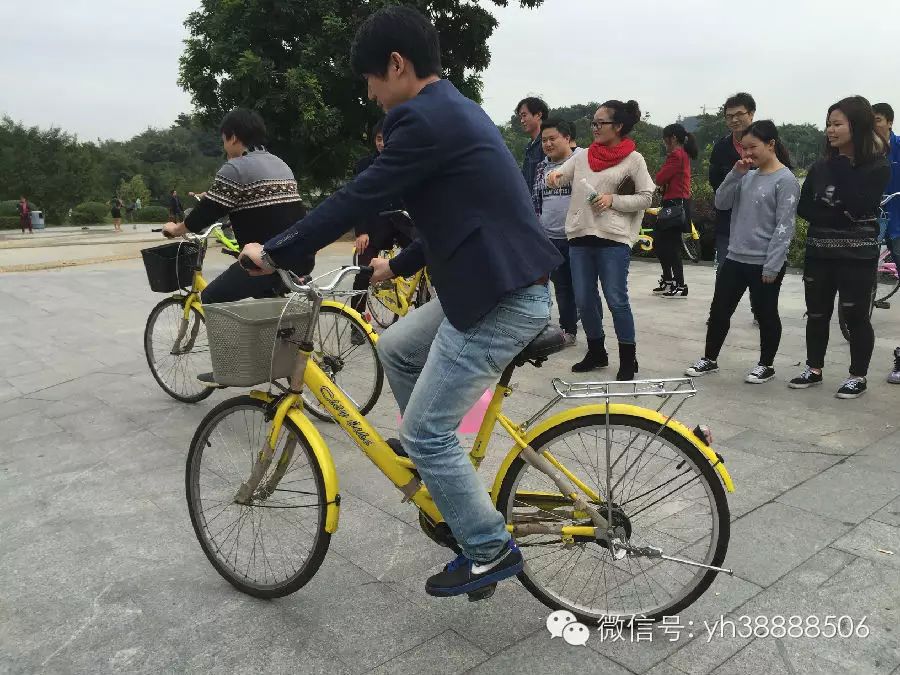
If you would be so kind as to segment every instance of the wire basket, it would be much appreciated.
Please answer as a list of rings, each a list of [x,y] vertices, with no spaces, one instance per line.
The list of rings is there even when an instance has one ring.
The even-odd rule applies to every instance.
[[[199,258],[200,248],[196,244],[183,242],[175,242],[141,250],[142,256],[149,284],[153,292],[168,293],[176,291],[192,283],[193,273]]]
[[[297,356],[297,342],[305,333],[312,318],[312,305],[307,299],[294,296],[290,298],[266,299],[204,305],[214,380],[224,386],[248,387],[290,376]]]

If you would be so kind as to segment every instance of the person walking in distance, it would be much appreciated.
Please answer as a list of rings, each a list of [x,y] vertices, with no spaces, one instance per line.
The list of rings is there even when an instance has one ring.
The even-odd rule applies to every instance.
[[[807,347],[807,366],[801,374],[790,381],[789,386],[795,389],[805,389],[822,383],[824,362],[835,298],[839,294],[849,334],[851,359],[848,376],[836,393],[837,398],[850,399],[860,397],[867,389],[866,379],[875,340],[869,311],[879,252],[878,238],[879,232],[878,214],[883,192],[890,178],[890,167],[885,156],[885,144],[875,131],[874,113],[867,99],[852,95],[832,105],[827,113],[825,157],[810,167],[801,192],[798,214],[809,222],[803,275],[807,313],[806,337]]]
[[[541,135],[543,148],[546,158],[537,166],[532,199],[544,230],[564,259],[563,263],[550,274],[559,311],[560,325],[565,333],[567,342],[570,346],[576,343],[578,316],[573,287],[569,254],[569,246],[566,234],[566,218],[571,199],[571,184],[554,188],[547,185],[546,178],[547,174],[557,169],[573,155],[570,142],[574,133],[574,125],[566,121],[550,118],[541,124]]]
[[[792,172],[789,154],[780,139],[775,124],[769,120],[760,120],[749,127],[742,137],[743,155],[720,185],[715,197],[716,209],[731,210],[731,234],[727,256],[721,264],[717,275],[707,332],[704,356],[684,372],[690,377],[705,376],[718,370],[718,357],[730,327],[730,320],[748,287],[759,323],[760,337],[760,355],[758,364],[747,373],[744,381],[755,384],[767,382],[775,376],[774,359],[780,343],[782,328],[778,310],[780,288],[785,272],[788,249],[793,236],[800,186]]]
[[[742,92],[729,97],[724,104],[724,117],[730,133],[716,141],[711,152],[709,166],[709,183],[715,192],[736,163],[742,157],[741,138],[745,130],[752,124],[756,109],[756,102],[750,94]],[[715,232],[716,254],[716,266],[721,265],[727,256],[731,226],[730,222],[731,210],[716,208]]]
[[[174,223],[181,223],[184,219],[184,209],[181,200],[177,193],[177,190],[173,189],[170,195],[169,205],[170,217]]]
[[[877,103],[872,106],[875,117],[875,128],[888,147],[888,156],[891,172],[890,182],[885,190],[886,194],[890,195],[900,192],[900,138],[893,132],[894,112],[893,108],[887,103]],[[890,251],[892,259],[895,265],[900,264],[900,206],[900,197],[895,197],[883,207],[887,220],[887,224],[884,240]],[[893,353],[894,365],[886,380],[892,384],[900,384],[900,347],[896,347]]]
[[[27,199],[23,194],[17,204],[17,208],[19,215],[22,232],[24,234],[27,229],[30,234],[33,234],[31,219],[31,210]]]
[[[114,232],[122,232],[121,224],[122,222],[122,216],[121,211],[123,204],[122,200],[115,194],[110,201],[110,210],[114,225]]]
[[[618,340],[620,364],[616,379],[620,381],[632,380],[638,369],[635,328],[628,294],[627,279],[632,247],[637,240],[644,210],[650,206],[655,187],[642,155],[636,151],[635,142],[627,136],[642,117],[637,101],[610,100],[599,106],[591,123],[594,141],[587,151],[575,154],[558,169],[548,174],[546,183],[553,188],[572,184],[572,193],[566,221],[566,233],[569,241],[572,276],[577,307],[588,342],[588,349],[584,359],[572,366],[572,372],[586,372],[609,365],[602,318],[602,305],[598,291],[598,279],[609,308]]]
[[[531,139],[526,146],[522,167],[522,173],[529,191],[533,191],[536,168],[545,157],[541,137],[541,125],[549,116],[548,106],[542,99],[535,97],[528,97],[521,100],[516,107],[516,114],[524,131]]]
[[[683,230],[690,229],[691,217],[690,201],[691,193],[691,160],[698,157],[698,148],[695,138],[680,124],[667,125],[663,131],[663,140],[668,154],[665,162],[656,175],[655,181],[663,190],[663,196],[661,214],[666,213],[666,208],[680,210],[681,218],[658,218],[653,236],[653,246],[662,269],[662,276],[658,285],[652,293],[667,298],[687,298],[688,288],[684,278],[681,250]]]

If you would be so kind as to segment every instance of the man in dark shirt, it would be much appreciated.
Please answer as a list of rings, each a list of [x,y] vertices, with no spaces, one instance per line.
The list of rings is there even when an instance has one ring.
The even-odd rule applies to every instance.
[[[549,116],[548,106],[542,99],[535,97],[527,97],[519,102],[516,108],[516,114],[525,133],[529,135],[531,140],[526,147],[522,167],[522,173],[530,193],[533,193],[536,168],[546,157],[542,146],[541,135],[541,125]]]
[[[728,135],[718,140],[714,145],[710,156],[709,175],[709,182],[715,192],[742,155],[742,147],[740,142],[744,132],[752,123],[756,108],[755,100],[750,94],[742,92],[728,98],[724,106],[725,121],[730,131]],[[726,258],[730,236],[730,226],[731,210],[716,210],[715,234],[716,248],[716,264],[720,265]]]
[[[369,98],[385,109],[385,148],[373,164],[285,233],[264,244],[247,244],[241,253],[265,274],[333,241],[365,215],[375,212],[386,202],[402,198],[414,220],[419,238],[392,260],[373,259],[373,283],[397,275],[408,276],[427,263],[438,297],[407,315],[384,333],[378,342],[378,353],[404,419],[395,451],[408,454],[463,552],[443,571],[427,579],[426,592],[437,597],[476,592],[522,571],[523,558],[455,433],[462,418],[500,374],[549,321],[548,273],[563,261],[542,230],[517,166],[495,125],[479,105],[463,96],[448,80],[441,79],[440,48],[436,28],[417,10],[397,5],[378,10],[361,25],[352,45],[351,64],[367,81]],[[410,486],[394,483],[409,494]]]
[[[184,217],[184,211],[182,203],[177,193],[177,190],[173,189],[170,195],[170,204],[169,206],[170,216],[174,222],[179,223],[183,221]]]
[[[220,127],[223,145],[228,160],[218,171],[211,187],[204,193],[197,195],[199,202],[183,223],[170,222],[163,227],[163,234],[168,237],[182,236],[186,231],[200,232],[229,215],[235,237],[240,245],[261,239],[266,240],[282,232],[304,216],[306,211],[300,199],[295,178],[291,170],[282,160],[265,150],[266,129],[261,116],[255,111],[237,108],[226,115]],[[270,297],[282,290],[279,277],[251,277],[238,264],[234,263],[202,290],[202,301],[207,304],[234,301],[251,297]],[[315,256],[309,255],[300,262],[296,271],[302,273],[311,272]]]

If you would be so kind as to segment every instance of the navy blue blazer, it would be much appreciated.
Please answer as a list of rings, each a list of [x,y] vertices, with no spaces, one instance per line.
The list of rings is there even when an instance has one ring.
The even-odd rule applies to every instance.
[[[385,149],[369,167],[290,228],[263,245],[277,265],[290,268],[293,262],[324,247],[384,204],[402,199],[418,230],[419,238],[390,262],[395,273],[406,277],[427,264],[446,316],[453,326],[464,331],[492,309],[507,292],[527,286],[560,265],[562,258],[543,230],[533,208],[531,197],[518,166],[495,125],[479,105],[463,96],[447,79],[425,86],[416,97],[390,110],[384,122]]]

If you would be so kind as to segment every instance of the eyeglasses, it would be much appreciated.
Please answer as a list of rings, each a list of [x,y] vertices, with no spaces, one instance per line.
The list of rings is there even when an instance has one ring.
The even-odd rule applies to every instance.
[[[725,121],[733,121],[740,118],[747,116],[749,112],[743,111],[737,113],[731,114],[725,114]]]
[[[613,125],[616,123],[612,121],[596,120],[592,120],[590,124],[592,129],[601,129],[605,125]]]

